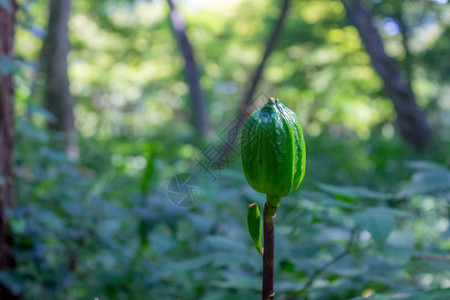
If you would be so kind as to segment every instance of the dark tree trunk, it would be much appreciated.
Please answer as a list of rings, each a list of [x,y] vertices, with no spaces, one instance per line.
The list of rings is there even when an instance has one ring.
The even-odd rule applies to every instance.
[[[366,50],[371,58],[373,66],[384,82],[385,89],[387,94],[392,99],[397,116],[397,121],[399,132],[408,143],[415,148],[424,148],[429,142],[431,135],[431,130],[424,114],[418,106],[409,81],[403,76],[396,62],[386,54],[382,40],[374,24],[371,13],[364,5],[361,0],[342,0],[346,10],[347,16],[350,21],[357,29],[359,33]]]
[[[49,124],[50,128],[62,134],[62,139],[64,143],[66,150],[70,157],[75,158],[79,155],[75,135],[74,116],[73,112],[74,102],[69,87],[67,56],[69,51],[68,24],[71,6],[71,0],[50,0],[49,8],[48,33],[42,51],[42,59],[43,67],[46,77],[46,88],[44,102],[45,108],[54,115],[55,119]]]
[[[13,91],[13,87],[12,74],[4,69],[0,69],[0,173],[1,177],[0,188],[0,270],[9,269],[14,267],[14,262],[10,252],[12,242],[9,227],[6,210],[13,202],[13,191],[12,187],[13,173],[13,152],[14,130]],[[15,9],[16,5],[15,1],[11,0],[0,5],[0,57],[5,60],[12,62],[13,58],[14,30],[15,20]],[[11,299],[19,299],[7,287],[0,284],[0,299],[4,300]]]
[[[170,17],[173,29],[177,37],[186,65],[186,78],[189,86],[191,97],[193,114],[192,116],[197,132],[203,137],[209,137],[211,130],[210,125],[208,121],[207,112],[205,104],[203,92],[200,85],[200,78],[192,47],[190,42],[186,34],[186,25],[182,16],[175,6],[172,0],[167,0],[170,10]]]

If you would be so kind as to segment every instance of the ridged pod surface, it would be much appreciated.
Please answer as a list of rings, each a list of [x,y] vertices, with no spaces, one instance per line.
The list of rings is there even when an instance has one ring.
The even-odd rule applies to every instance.
[[[283,197],[298,189],[305,173],[306,153],[305,143],[301,126],[299,121],[295,113],[283,105],[278,99],[270,98],[267,103],[261,108],[255,111],[247,118],[242,132],[241,143],[241,151],[243,167],[247,181],[253,189],[259,192],[264,193],[275,198]]]

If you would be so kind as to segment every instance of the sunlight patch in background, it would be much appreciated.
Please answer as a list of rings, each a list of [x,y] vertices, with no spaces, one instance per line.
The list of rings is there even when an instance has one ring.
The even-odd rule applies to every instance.
[[[195,132],[190,120],[190,92],[185,80],[184,61],[176,39],[170,26],[161,25],[167,17],[168,10],[166,1],[159,0],[151,2],[138,1],[133,4],[109,5],[107,13],[116,27],[134,32],[131,41],[119,32],[107,30],[86,14],[75,14],[71,20],[71,28],[75,43],[84,43],[83,51],[72,51],[70,55],[70,67],[71,89],[75,97],[82,99],[77,106],[86,106],[84,110],[76,109],[77,118],[81,133],[91,136],[100,132],[121,132],[125,129],[136,134],[156,134],[174,119],[183,133]],[[384,121],[393,113],[392,106],[385,94],[378,94],[383,84],[373,68],[356,29],[352,26],[335,27],[326,25],[331,20],[340,20],[344,15],[344,8],[340,2],[313,1],[292,4],[290,15],[298,13],[298,18],[287,18],[287,27],[300,21],[301,26],[311,26],[311,39],[304,42],[290,37],[289,44],[284,36],[267,63],[259,88],[265,92],[278,96],[312,126],[307,132],[314,136],[322,134],[329,123],[354,132],[361,138],[368,139],[372,126]],[[215,127],[233,118],[239,102],[263,53],[266,39],[278,17],[279,7],[267,1],[256,4],[242,0],[224,1],[190,0],[176,3],[184,17],[201,75],[200,81],[208,107],[209,117]],[[400,28],[393,18],[379,19],[378,25],[386,40],[386,49],[390,54],[401,58],[404,53],[398,40]],[[425,49],[434,43],[442,31],[432,19],[424,28],[411,36],[411,51],[415,51],[418,43]],[[419,104],[426,104],[438,89],[421,79],[413,84]],[[94,108],[105,112],[96,119],[86,114],[90,109],[91,101]],[[382,132],[384,137],[392,136],[391,131],[387,129]],[[325,44],[314,41],[319,35]],[[87,129],[88,125],[103,127]]]
[[[221,1],[201,0],[186,0],[185,3],[186,7],[194,12],[197,12],[201,10],[207,10],[219,12],[227,14],[233,12],[233,10],[244,0],[233,0]]]
[[[400,29],[398,25],[395,21],[395,20],[389,17],[383,19],[382,26],[383,26],[386,33],[391,36],[397,35],[400,31]]]

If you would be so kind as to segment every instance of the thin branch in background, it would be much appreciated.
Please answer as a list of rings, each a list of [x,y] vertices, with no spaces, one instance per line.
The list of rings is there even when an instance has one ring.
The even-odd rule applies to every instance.
[[[450,264],[450,257],[443,256],[434,254],[426,253],[422,253],[424,254],[415,254],[414,257],[419,259],[428,260]]]
[[[172,0],[167,0],[170,10],[170,18],[173,29],[177,37],[185,62],[186,78],[190,91],[192,106],[192,118],[197,131],[201,136],[206,138],[210,135],[211,129],[207,116],[207,111],[202,90],[200,84],[200,77],[192,46],[186,34],[186,25],[183,17],[179,11],[176,8]]]
[[[402,45],[405,52],[405,58],[404,63],[405,75],[410,83],[411,82],[413,75],[412,56],[410,50],[409,44],[410,36],[410,30],[404,16],[404,10],[403,12],[402,2],[399,2],[394,15],[395,20],[396,20],[400,30],[402,41]]]
[[[244,107],[250,104],[255,92],[257,86],[262,76],[263,71],[266,63],[274,48],[280,34],[285,18],[286,18],[290,2],[290,0],[283,0],[283,5],[279,17],[267,42],[265,50],[262,59],[257,67],[256,71],[253,75],[252,80],[248,89],[241,103],[241,107]]]
[[[274,48],[282,29],[283,24],[288,12],[290,0],[283,0],[281,11],[277,21],[267,41],[264,53],[260,62],[253,76],[249,86],[241,101],[238,118],[242,120],[247,117],[245,108],[250,104],[253,98],[258,84],[261,79],[266,63]],[[229,153],[230,149],[229,145],[223,148],[224,153]],[[237,132],[240,132],[242,125],[243,124],[237,123],[238,128]]]
[[[361,39],[370,57],[375,70],[383,80],[386,93],[393,103],[397,116],[397,122],[400,134],[409,144],[415,148],[424,148],[428,144],[431,137],[431,129],[425,115],[416,102],[415,96],[411,88],[411,84],[403,75],[395,60],[391,57],[387,55],[381,37],[374,24],[373,17],[368,9],[361,0],[341,0],[345,8],[347,17],[349,20],[358,31]]]
[[[336,256],[329,262],[325,264],[314,272],[312,276],[310,276],[308,280],[305,284],[303,288],[295,294],[301,295],[307,292],[309,288],[310,288],[318,277],[331,266],[349,254],[350,254],[351,247],[352,247],[355,241],[357,231],[358,231],[356,227],[350,231],[350,237],[347,243],[346,247],[343,252],[342,252]]]

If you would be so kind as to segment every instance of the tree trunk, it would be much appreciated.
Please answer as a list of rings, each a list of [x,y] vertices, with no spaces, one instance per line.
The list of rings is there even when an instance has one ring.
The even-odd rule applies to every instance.
[[[192,47],[190,42],[186,34],[186,25],[182,16],[175,6],[172,0],[167,0],[170,10],[170,17],[173,29],[176,35],[185,60],[186,76],[190,91],[192,104],[193,119],[197,132],[203,137],[209,137],[211,130],[210,125],[208,121],[207,112],[205,104],[203,92],[200,85],[200,78]]]
[[[61,134],[66,151],[71,158],[77,158],[78,154],[78,149],[76,141],[73,110],[74,106],[74,102],[69,87],[67,56],[69,51],[68,24],[71,6],[71,0],[50,0],[49,7],[48,32],[42,50],[42,59],[43,67],[46,77],[46,88],[44,101],[44,105],[47,110],[52,113],[55,118],[49,125],[50,128]]]
[[[13,84],[11,70],[0,69],[0,270],[9,269],[14,267],[14,261],[10,252],[12,241],[10,233],[6,210],[13,202],[13,192],[12,188],[13,172],[13,152],[14,130],[13,91]],[[11,0],[0,4],[0,59],[13,63],[14,26],[15,24],[15,9],[16,5],[15,1]],[[18,299],[7,286],[0,285],[0,299],[4,300],[11,299]]]
[[[429,142],[431,135],[431,130],[424,114],[418,106],[413,92],[410,83],[402,74],[394,59],[390,57],[386,54],[382,40],[374,24],[371,13],[364,5],[361,0],[342,0],[349,20],[357,29],[364,45],[372,61],[373,66],[383,81],[387,95],[391,98],[397,115],[397,121],[399,132],[408,143],[415,148],[424,148]]]

